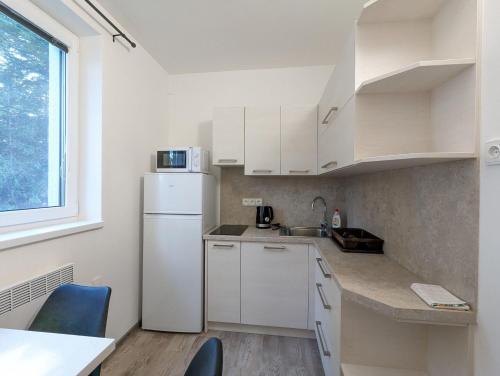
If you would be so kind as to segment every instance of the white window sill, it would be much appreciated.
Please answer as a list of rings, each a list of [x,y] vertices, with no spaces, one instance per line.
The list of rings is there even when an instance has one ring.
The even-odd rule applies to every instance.
[[[79,221],[36,228],[31,229],[0,234],[0,250],[8,249],[51,239],[67,236],[73,234],[99,229],[104,226],[104,222],[101,220],[88,220],[84,221]]]

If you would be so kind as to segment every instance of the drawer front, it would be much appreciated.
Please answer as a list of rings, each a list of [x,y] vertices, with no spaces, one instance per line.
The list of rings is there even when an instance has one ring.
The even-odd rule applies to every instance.
[[[329,341],[327,334],[325,330],[324,323],[320,320],[315,320],[315,333],[319,351],[324,371],[325,376],[336,376],[340,373],[335,373],[333,369],[333,362],[332,360],[334,355],[332,351],[332,347]]]
[[[303,329],[307,329],[308,307],[308,246],[299,244],[288,244],[242,243],[241,258],[241,313],[242,323],[246,324]]]
[[[207,309],[208,321],[232,323],[240,323],[240,305],[241,301],[240,296],[240,242],[230,242],[208,241],[207,258]]]

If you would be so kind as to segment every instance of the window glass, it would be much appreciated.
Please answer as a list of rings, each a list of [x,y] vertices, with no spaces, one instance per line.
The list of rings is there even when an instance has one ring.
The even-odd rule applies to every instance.
[[[0,12],[0,212],[65,206],[65,167],[66,99],[66,52],[22,23],[7,14]]]

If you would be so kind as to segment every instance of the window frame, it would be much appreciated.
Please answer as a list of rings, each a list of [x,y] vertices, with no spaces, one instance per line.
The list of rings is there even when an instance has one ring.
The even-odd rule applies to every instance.
[[[78,111],[79,51],[79,41],[78,37],[30,2],[15,0],[1,0],[5,5],[21,15],[38,27],[57,38],[69,48],[66,57],[66,115],[65,148],[66,152],[65,165],[65,202],[64,206],[0,212],[0,230],[9,226],[15,226],[73,218],[77,218],[79,213],[78,196],[78,123],[79,115]]]

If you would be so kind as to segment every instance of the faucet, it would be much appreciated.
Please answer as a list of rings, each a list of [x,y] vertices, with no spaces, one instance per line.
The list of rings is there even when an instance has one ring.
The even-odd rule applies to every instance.
[[[324,236],[325,235],[327,234],[328,223],[327,220],[327,206],[326,201],[323,197],[319,196],[318,196],[313,199],[311,206],[314,212],[316,201],[321,201],[323,204],[323,218],[320,223],[321,230]]]

